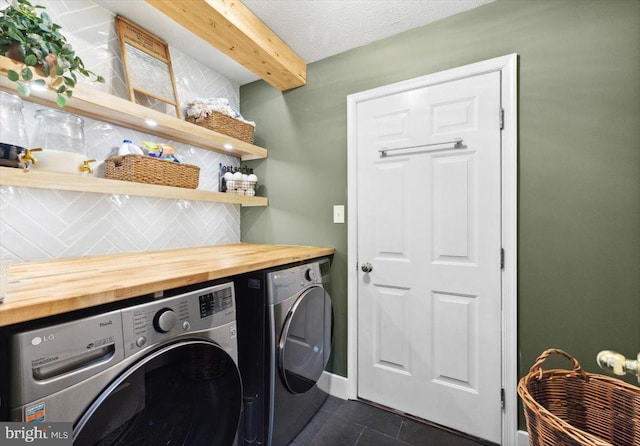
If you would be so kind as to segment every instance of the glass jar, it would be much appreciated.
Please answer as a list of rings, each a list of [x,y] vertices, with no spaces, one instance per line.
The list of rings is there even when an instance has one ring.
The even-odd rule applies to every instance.
[[[41,109],[36,111],[35,116],[37,120],[37,125],[32,145],[34,147],[38,147],[48,150],[58,150],[70,152],[78,154],[86,155],[86,151],[84,133],[84,123],[83,119],[75,115],[58,110],[52,109]]]
[[[22,111],[23,107],[23,101],[17,96],[0,90],[0,143],[12,146],[17,146],[23,148],[28,147],[28,141],[26,127]]]

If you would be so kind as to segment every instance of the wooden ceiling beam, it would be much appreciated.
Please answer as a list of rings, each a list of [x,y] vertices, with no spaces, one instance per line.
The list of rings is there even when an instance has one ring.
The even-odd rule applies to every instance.
[[[282,92],[306,84],[306,63],[241,2],[237,0],[147,0],[145,1],[249,70]]]

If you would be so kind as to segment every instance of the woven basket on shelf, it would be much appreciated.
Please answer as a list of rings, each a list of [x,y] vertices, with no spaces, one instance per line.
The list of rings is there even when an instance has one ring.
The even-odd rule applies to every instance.
[[[199,167],[167,160],[159,159],[141,155],[125,155],[110,158],[105,160],[105,177],[111,179],[151,184],[171,186],[194,189],[198,188],[199,176]]]
[[[248,143],[252,143],[254,131],[254,127],[251,125],[218,112],[212,112],[211,114],[205,117],[199,118],[189,116],[185,119],[189,122],[232,137]]]
[[[542,353],[530,370],[528,374],[521,379],[518,385],[518,393],[522,399],[531,446],[640,446],[640,388],[611,377],[584,372],[575,358],[561,350],[551,349]],[[541,366],[550,354],[559,354],[573,362],[573,370],[556,369],[543,371]]]

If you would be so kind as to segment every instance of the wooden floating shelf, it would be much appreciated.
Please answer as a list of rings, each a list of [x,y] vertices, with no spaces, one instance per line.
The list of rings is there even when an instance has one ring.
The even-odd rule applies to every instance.
[[[14,186],[96,193],[141,196],[170,199],[180,199],[198,201],[238,204],[247,207],[268,206],[268,201],[267,197],[246,196],[209,191],[131,182],[76,175],[45,172],[35,170],[25,171],[21,169],[6,167],[0,167],[0,186]]]
[[[220,133],[215,132],[177,118],[81,84],[77,84],[73,90],[73,97],[69,99],[66,106],[63,110],[162,137],[171,140],[193,145],[208,150],[237,157],[243,160],[263,159],[267,157],[267,150],[261,147],[250,144]],[[6,75],[9,69],[19,72],[24,68],[24,64],[0,55],[0,89],[16,93],[16,83],[7,80]],[[40,90],[32,89],[28,100],[44,105],[58,108],[56,102],[56,93],[50,86],[53,79],[34,75],[34,78],[44,79],[49,88]],[[230,145],[232,149],[226,149],[224,145]],[[150,120],[158,125],[149,125]]]

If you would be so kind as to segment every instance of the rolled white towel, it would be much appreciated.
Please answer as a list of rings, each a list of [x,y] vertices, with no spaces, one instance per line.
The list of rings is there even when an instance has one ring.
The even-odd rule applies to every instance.
[[[241,114],[230,105],[228,99],[224,98],[210,98],[206,99],[196,99],[186,102],[186,110],[187,116],[201,119],[209,115],[214,112],[217,112],[241,121],[255,127],[255,122],[246,120],[242,116]]]

